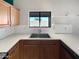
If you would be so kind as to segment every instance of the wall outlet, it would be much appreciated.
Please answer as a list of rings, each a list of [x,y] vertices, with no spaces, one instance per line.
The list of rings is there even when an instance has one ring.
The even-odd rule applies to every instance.
[[[70,25],[58,24],[57,25],[56,24],[54,29],[55,33],[72,33],[72,26]]]

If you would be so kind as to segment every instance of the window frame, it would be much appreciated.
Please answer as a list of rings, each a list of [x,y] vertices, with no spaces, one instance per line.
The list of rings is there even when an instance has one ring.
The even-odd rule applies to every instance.
[[[50,28],[51,26],[51,11],[33,11],[29,12],[29,28]],[[39,17],[39,26],[38,27],[34,26],[31,27],[30,24],[30,16],[33,17]],[[40,20],[41,17],[47,17],[49,18],[48,22],[48,26],[44,26],[40,27],[40,22],[41,18]],[[32,13],[38,13],[38,15],[35,14],[34,16],[30,15]],[[48,16],[45,15],[47,14],[44,15],[40,15],[43,13],[44,14],[44,13],[48,13]]]

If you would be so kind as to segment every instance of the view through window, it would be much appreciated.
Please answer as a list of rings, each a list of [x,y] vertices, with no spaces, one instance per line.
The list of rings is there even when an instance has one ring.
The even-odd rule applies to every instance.
[[[30,12],[29,15],[29,27],[39,27],[37,28],[42,27],[51,27],[51,12]]]

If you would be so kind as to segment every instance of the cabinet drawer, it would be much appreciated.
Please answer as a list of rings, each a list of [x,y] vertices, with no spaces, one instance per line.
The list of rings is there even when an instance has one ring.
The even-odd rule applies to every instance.
[[[48,45],[46,44],[50,45],[49,44],[55,45],[59,43],[57,42],[61,42],[58,40],[41,40],[40,43],[42,45]]]
[[[40,41],[38,40],[23,40],[23,45],[27,45],[30,44],[31,45],[40,44]]]
[[[36,44],[40,45],[38,44],[42,45],[49,44],[54,44],[55,45],[60,43],[57,43],[61,41],[59,40],[22,40],[23,44],[24,45],[28,45],[28,44],[32,45]]]

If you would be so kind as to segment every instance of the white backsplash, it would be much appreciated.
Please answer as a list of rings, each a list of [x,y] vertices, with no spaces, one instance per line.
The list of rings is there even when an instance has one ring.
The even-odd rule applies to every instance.
[[[16,30],[15,33],[21,34],[25,33],[28,34],[29,32],[29,27],[26,25],[20,25],[15,27],[17,28],[14,30]]]
[[[65,34],[70,33],[68,34],[72,33],[72,25],[70,24],[55,24],[50,27],[52,28],[41,28],[41,33],[49,33],[50,34],[59,33],[62,34],[60,33]],[[24,33],[29,34],[35,33],[39,33],[39,28],[29,28],[28,26],[24,25],[20,25],[16,27],[16,29],[15,33],[19,33],[20,34]]]
[[[1,39],[8,36],[9,35],[14,33],[19,34],[26,34],[39,33],[38,28],[30,28],[26,25],[18,25],[20,26],[12,27],[0,28],[0,39]],[[63,34],[68,33],[72,33],[72,26],[70,25],[55,25],[57,24],[53,25],[52,24],[51,28],[43,28],[41,29],[41,33],[47,33],[51,35],[53,35],[55,33],[65,33]]]
[[[14,33],[15,32],[15,28],[13,27],[6,27],[4,28],[0,28],[0,39],[4,39],[3,38],[8,36],[9,35]]]
[[[29,34],[35,33],[39,33],[38,29],[39,31],[39,28],[30,28],[26,25],[20,25],[16,27],[16,29],[15,33],[22,34],[24,33]],[[51,33],[51,31],[53,34],[53,28],[52,27],[50,28],[43,28],[41,29],[41,33]],[[52,31],[50,30],[52,29]]]

